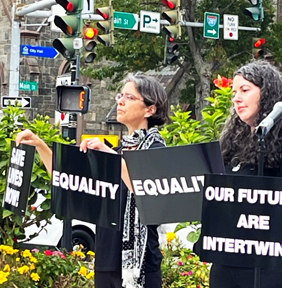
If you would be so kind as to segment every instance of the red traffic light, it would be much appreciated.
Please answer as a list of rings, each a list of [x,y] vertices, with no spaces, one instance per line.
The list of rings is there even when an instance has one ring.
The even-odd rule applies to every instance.
[[[98,36],[98,29],[94,28],[87,27],[83,29],[83,35],[84,39],[90,39],[90,40],[94,38],[97,34]]]
[[[109,7],[105,7],[101,8],[97,8],[96,11],[99,15],[100,15],[106,20],[108,20],[110,12],[110,11]]]
[[[259,39],[259,40],[255,42],[254,47],[256,47],[257,48],[266,43],[266,42],[265,38],[263,38]]]
[[[162,3],[166,6],[167,6],[171,9],[175,9],[175,8],[176,4],[175,6],[176,2],[175,4],[176,1],[162,0]]]

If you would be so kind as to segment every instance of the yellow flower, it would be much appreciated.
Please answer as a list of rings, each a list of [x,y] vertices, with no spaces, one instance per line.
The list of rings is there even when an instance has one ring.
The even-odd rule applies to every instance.
[[[3,283],[8,281],[8,277],[10,273],[8,272],[6,272],[0,271],[0,284],[4,284]]]
[[[16,259],[16,262],[20,262],[20,258],[18,256]]]
[[[9,264],[6,264],[3,270],[3,271],[8,272],[10,272],[11,269]]]
[[[85,276],[87,275],[87,268],[82,266],[79,271],[78,274]]]
[[[30,270],[34,270],[36,268],[34,264],[32,263],[30,266]]]
[[[94,252],[90,250],[86,253],[88,254],[86,255],[95,256],[95,252]]]
[[[85,258],[86,257],[84,253],[80,251],[74,251],[71,253],[75,256],[78,256],[82,258]]]
[[[175,239],[176,237],[176,233],[172,232],[167,232],[167,242],[169,243]]]
[[[23,266],[19,268],[18,267],[18,272],[21,274],[23,274],[29,271],[29,267],[26,265]]]
[[[37,263],[38,262],[37,258],[33,257],[35,256],[30,256],[30,261],[34,263]]]
[[[94,271],[91,272],[86,275],[87,280],[88,279],[90,279],[94,277]]]
[[[23,251],[22,254],[23,257],[32,257],[32,255],[30,251],[31,250],[27,250],[27,249]]]
[[[40,277],[38,273],[31,273],[31,277],[33,281],[39,281]]]

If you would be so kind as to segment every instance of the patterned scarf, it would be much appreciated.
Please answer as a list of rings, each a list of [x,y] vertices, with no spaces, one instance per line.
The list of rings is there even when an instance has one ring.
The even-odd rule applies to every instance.
[[[145,288],[145,255],[147,240],[147,226],[140,223],[138,208],[136,207],[134,194],[130,191],[128,191],[127,201],[124,218],[122,254],[122,277],[123,281],[122,286],[126,288]],[[137,150],[147,149],[155,142],[159,142],[165,145],[164,139],[161,136],[156,128],[151,128],[148,130],[143,129],[134,131],[134,133],[130,136],[124,136],[121,144],[125,147],[133,147],[137,146]]]

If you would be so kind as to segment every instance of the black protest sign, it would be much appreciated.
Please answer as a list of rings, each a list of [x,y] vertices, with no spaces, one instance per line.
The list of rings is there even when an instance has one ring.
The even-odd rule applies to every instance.
[[[201,190],[204,184],[204,173],[224,173],[224,169],[219,142],[212,142],[206,143],[180,146],[176,147],[167,147],[156,149],[129,151],[125,151],[124,154],[136,198],[136,202],[140,215],[141,222],[148,225],[153,224],[170,223],[186,221],[196,221],[201,220],[202,196]]]
[[[53,147],[52,195],[52,200],[51,204],[52,212],[60,217],[64,217],[68,219],[76,219],[96,224],[107,228],[120,229],[121,207],[121,195],[120,191],[121,181],[121,156],[116,154],[107,153],[88,149],[87,153],[80,152],[79,147],[72,146],[54,142]]]
[[[28,199],[30,190],[30,186],[35,152],[35,147],[33,146],[22,144],[16,147],[14,140],[11,143],[11,153],[10,162],[7,174],[7,179],[3,205],[5,209],[9,210],[19,215],[24,216],[25,214]]]
[[[282,219],[282,178],[269,177],[213,175],[206,175],[203,202],[202,230],[199,245],[201,250],[200,255],[202,261],[217,263],[224,265],[243,267],[269,267],[282,265],[282,243],[281,245],[282,233],[281,227]]]

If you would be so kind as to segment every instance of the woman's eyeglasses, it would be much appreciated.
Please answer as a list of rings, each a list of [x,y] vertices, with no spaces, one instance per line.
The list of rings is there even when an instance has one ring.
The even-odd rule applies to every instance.
[[[136,100],[143,101],[143,99],[140,99],[135,96],[131,94],[123,94],[119,93],[115,96],[115,100],[118,101],[122,98],[126,101],[134,101]]]

